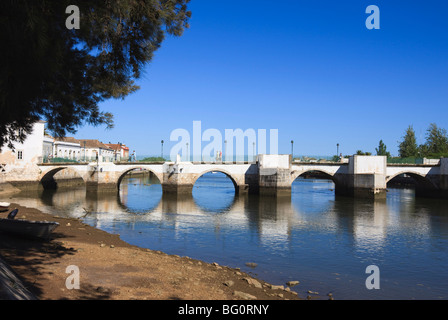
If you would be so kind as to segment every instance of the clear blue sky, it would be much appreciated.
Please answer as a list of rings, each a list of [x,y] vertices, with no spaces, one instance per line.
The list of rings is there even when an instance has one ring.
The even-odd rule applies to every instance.
[[[340,143],[340,153],[352,154],[359,150],[374,152],[381,138],[393,155],[397,155],[397,146],[408,125],[414,125],[419,144],[424,142],[426,129],[433,122],[448,130],[448,1],[356,0],[351,1],[251,0],[192,0],[190,6],[192,12],[191,27],[180,38],[168,37],[138,83],[142,89],[124,100],[109,100],[101,105],[102,110],[115,114],[115,128],[111,130],[100,127],[83,126],[76,134],[76,138],[95,138],[105,142],[123,142],[140,155],[160,155],[160,140],[165,140],[164,153],[168,154],[175,142],[169,143],[170,132],[177,128],[184,128],[192,132],[192,121],[202,120],[202,128],[230,129],[279,129],[279,153],[290,153],[290,141],[294,140],[294,153],[302,155],[332,155],[336,153],[336,144]],[[365,26],[367,5],[378,5],[380,11],[380,30],[368,30]]]

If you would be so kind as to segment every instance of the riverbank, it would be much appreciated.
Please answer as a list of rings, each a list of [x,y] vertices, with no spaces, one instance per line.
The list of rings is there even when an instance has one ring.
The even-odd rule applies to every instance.
[[[17,204],[11,204],[10,209],[19,208],[17,219],[24,218],[31,220],[49,220],[59,222],[59,226],[55,231],[51,240],[47,242],[19,238],[0,233],[0,256],[14,271],[28,290],[37,298],[43,300],[162,300],[245,300],[249,299],[268,300],[287,300],[300,299],[286,284],[272,285],[234,268],[207,263],[187,257],[181,257],[138,247],[128,244],[117,235],[111,234],[85,224],[81,220],[57,217],[42,212],[36,209],[24,207]],[[79,267],[80,289],[67,289],[66,280],[72,273],[66,273],[68,267],[73,265]],[[0,218],[5,218],[9,212],[2,212]]]

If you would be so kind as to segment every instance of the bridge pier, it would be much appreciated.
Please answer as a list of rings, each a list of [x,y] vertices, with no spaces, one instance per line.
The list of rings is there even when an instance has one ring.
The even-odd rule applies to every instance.
[[[103,183],[87,182],[86,185],[86,192],[89,193],[117,193],[118,191],[118,186],[117,184],[109,183]]]
[[[432,198],[439,198],[448,199],[448,158],[440,158],[440,167],[438,175],[432,175],[430,179],[432,183],[427,183],[422,185],[417,185],[416,190],[416,196]]]
[[[259,155],[258,160],[259,179],[258,184],[259,194],[269,196],[291,196],[291,156],[289,155]]]
[[[379,199],[386,198],[387,191],[386,180],[387,160],[387,156],[365,156],[355,155],[349,158],[348,172],[343,174],[336,174],[335,177],[337,182],[335,188],[335,193],[338,195],[350,196],[360,198],[368,198]]]
[[[348,196],[358,198],[366,198],[379,199],[386,198],[387,192],[384,181],[382,175],[370,174],[355,174],[340,178],[340,182],[335,187],[335,192],[337,195]]]
[[[109,163],[103,163],[100,165],[90,165],[87,171],[84,175],[84,180],[86,184],[86,189],[87,193],[114,193],[118,192],[118,182],[117,173],[113,164]]]
[[[163,177],[161,182],[163,194],[182,195],[191,195],[192,193],[194,183],[193,178],[190,173],[184,172],[186,164],[179,163],[165,163],[163,166]]]

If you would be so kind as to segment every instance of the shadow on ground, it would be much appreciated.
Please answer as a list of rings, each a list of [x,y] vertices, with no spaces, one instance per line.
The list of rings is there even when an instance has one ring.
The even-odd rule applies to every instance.
[[[43,276],[51,276],[51,274],[43,274],[42,266],[54,264],[55,259],[67,255],[72,255],[76,252],[74,250],[63,247],[57,239],[63,235],[56,233],[52,235],[52,241],[45,241],[27,238],[24,238],[2,233],[0,233],[0,255],[5,262],[14,270],[26,269],[28,274],[32,274],[37,278]],[[42,288],[34,281],[27,280],[19,276],[18,277],[26,289],[27,289],[38,298],[42,293]]]

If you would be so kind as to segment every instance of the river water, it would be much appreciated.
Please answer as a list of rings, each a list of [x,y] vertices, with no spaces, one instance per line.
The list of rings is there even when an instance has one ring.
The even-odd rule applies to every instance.
[[[13,196],[9,201],[37,208],[57,216],[82,218],[85,223],[116,234],[129,243],[151,249],[239,268],[270,283],[283,285],[292,279],[301,283],[293,288],[303,299],[308,295],[318,299],[327,299],[330,292],[335,299],[448,299],[448,201],[415,198],[413,189],[389,189],[387,199],[382,201],[364,200],[335,196],[333,183],[327,180],[311,179],[298,179],[293,183],[291,198],[275,198],[252,196],[235,197],[233,183],[222,173],[210,173],[201,177],[195,184],[192,197],[163,197],[159,180],[146,176],[128,176],[123,180],[118,194],[100,196],[86,192],[82,187],[68,190],[48,191],[38,195],[22,194]],[[379,289],[367,289],[366,280],[371,274],[365,270],[370,265],[378,266],[374,283],[379,284]],[[257,263],[255,268],[245,266],[249,262]],[[308,290],[319,293],[309,295]]]

